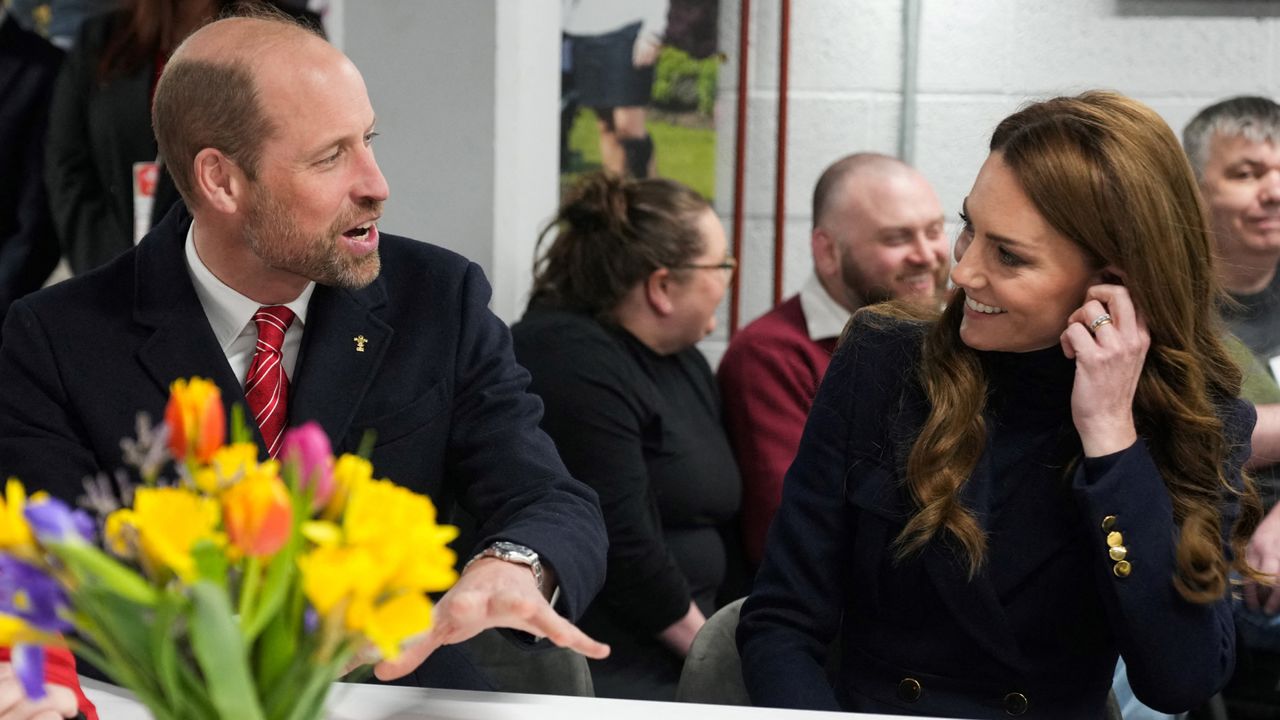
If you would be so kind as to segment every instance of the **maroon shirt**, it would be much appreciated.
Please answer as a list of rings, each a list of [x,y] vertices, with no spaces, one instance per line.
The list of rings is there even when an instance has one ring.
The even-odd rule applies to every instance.
[[[724,409],[725,422],[743,480],[742,527],[744,549],[749,562],[758,565],[762,556],[766,533],[780,502],[783,479],[797,451],[807,416],[838,339],[811,340],[798,294],[746,326],[731,341],[717,371]]]

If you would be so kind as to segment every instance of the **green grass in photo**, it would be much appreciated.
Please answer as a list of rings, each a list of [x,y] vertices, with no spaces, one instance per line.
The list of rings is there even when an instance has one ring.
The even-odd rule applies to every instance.
[[[709,128],[685,126],[650,117],[646,124],[654,142],[658,175],[677,180],[689,186],[712,202],[715,189],[715,132]],[[596,117],[592,111],[584,108],[577,113],[569,137],[569,145],[574,163],[561,174],[561,191],[570,186],[580,175],[600,169],[601,164]]]

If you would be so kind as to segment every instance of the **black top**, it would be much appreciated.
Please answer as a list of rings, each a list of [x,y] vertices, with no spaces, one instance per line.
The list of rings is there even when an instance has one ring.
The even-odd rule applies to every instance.
[[[686,614],[691,597],[710,615],[717,590],[726,576],[726,547],[718,529],[735,515],[740,503],[740,479],[722,424],[719,397],[710,368],[696,347],[671,355],[658,355],[621,327],[605,326],[586,315],[533,306],[513,329],[516,358],[532,373],[531,391],[542,397],[546,407],[542,427],[550,434],[571,474],[591,486],[599,494],[610,542],[606,585],[587,615],[605,613],[639,637],[651,637]]]

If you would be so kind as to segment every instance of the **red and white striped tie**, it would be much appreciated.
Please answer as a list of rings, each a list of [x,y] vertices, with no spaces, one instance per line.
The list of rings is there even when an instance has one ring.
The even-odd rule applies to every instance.
[[[286,306],[263,306],[253,316],[258,332],[257,346],[248,371],[245,388],[245,394],[249,409],[258,425],[270,457],[276,456],[280,446],[287,418],[288,379],[283,366],[282,349],[286,331],[296,316]]]

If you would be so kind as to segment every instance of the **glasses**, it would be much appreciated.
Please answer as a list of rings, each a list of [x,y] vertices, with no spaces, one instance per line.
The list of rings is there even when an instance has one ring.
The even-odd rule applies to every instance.
[[[727,257],[723,262],[714,264],[684,264],[672,266],[671,269],[693,269],[716,270],[721,270],[727,277],[731,277],[738,266],[737,260],[732,257]]]

